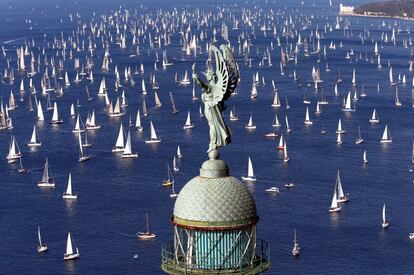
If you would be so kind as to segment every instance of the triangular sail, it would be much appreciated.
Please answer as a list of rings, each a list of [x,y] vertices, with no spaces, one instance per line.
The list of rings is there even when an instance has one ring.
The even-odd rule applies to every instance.
[[[70,255],[73,254],[72,240],[71,237],[70,232],[68,232],[67,242],[66,249],[66,255]]]
[[[248,177],[254,177],[254,172],[252,162],[250,156],[248,159]]]
[[[66,193],[67,194],[71,195],[72,193],[72,186],[71,173],[69,173],[68,182],[67,186]]]
[[[118,137],[116,143],[115,147],[116,146],[118,148],[124,148],[124,135],[123,124],[121,123],[119,132]]]

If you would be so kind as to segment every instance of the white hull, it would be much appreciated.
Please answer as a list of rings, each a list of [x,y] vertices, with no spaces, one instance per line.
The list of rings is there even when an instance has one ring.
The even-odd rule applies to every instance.
[[[279,193],[279,189],[276,187],[272,187],[270,188],[265,190],[266,192],[273,193]]]
[[[73,133],[82,133],[86,131],[84,129],[80,129],[78,130],[72,130]]]
[[[124,148],[116,148],[116,147],[112,149],[112,152],[116,153],[119,152],[123,152],[124,150]]]
[[[355,109],[343,108],[342,111],[345,112],[355,112]]]
[[[246,125],[245,128],[249,130],[253,130],[257,128],[256,127],[254,124],[254,126],[250,126]]]
[[[118,113],[108,114],[108,116],[113,117],[120,117],[126,114],[124,113],[126,112],[121,112],[123,113]]]
[[[102,127],[99,125],[95,125],[97,126],[86,126],[87,131],[88,130],[92,130],[99,129]]]
[[[159,143],[162,141],[159,139],[155,139],[157,140],[145,140],[145,143],[151,144],[152,143]]]
[[[343,197],[341,197],[337,199],[337,202],[340,203],[348,202],[349,200],[349,198],[345,196]]]
[[[63,122],[63,120],[59,120],[53,121],[54,120],[50,121],[50,124],[62,124]]]
[[[81,162],[83,162],[88,160],[92,157],[88,156],[84,155],[86,156],[83,156],[79,157],[78,161]]]
[[[178,194],[174,193],[172,194],[170,194],[170,198],[175,198],[179,195]]]
[[[42,244],[42,246],[38,246],[37,251],[39,253],[45,252],[49,249],[48,248],[46,244]]]
[[[384,229],[388,228],[389,224],[388,222],[383,222],[382,225],[383,230]]]
[[[81,256],[80,255],[79,253],[74,253],[76,254],[68,254],[70,255],[65,254],[63,259],[66,260],[72,260],[77,259]]]
[[[337,206],[339,207],[331,208],[329,210],[330,213],[337,212],[341,211],[341,207]]]
[[[55,187],[55,183],[48,183],[42,182],[38,182],[37,186],[40,187],[44,187],[53,188]]]
[[[369,122],[372,123],[379,123],[379,120],[377,119],[370,119]]]
[[[244,176],[240,177],[242,178],[242,180],[246,181],[250,181],[255,182],[256,180],[256,178],[254,177]]]
[[[307,125],[311,125],[314,123],[311,121],[304,121],[304,124]]]
[[[120,157],[125,158],[138,158],[138,154],[136,153],[132,153],[130,154],[124,154]]]
[[[194,124],[190,124],[192,125],[184,125],[183,127],[184,131],[186,129],[190,129],[194,128]]]
[[[380,143],[390,143],[393,141],[391,140],[381,140]]]
[[[155,234],[149,233],[141,233],[141,232],[137,234],[138,239],[145,240],[153,240],[156,236]]]
[[[69,194],[64,193],[62,197],[62,198],[67,199],[77,199],[77,195]]]
[[[41,145],[41,143],[28,143],[27,146],[30,147],[40,147]]]

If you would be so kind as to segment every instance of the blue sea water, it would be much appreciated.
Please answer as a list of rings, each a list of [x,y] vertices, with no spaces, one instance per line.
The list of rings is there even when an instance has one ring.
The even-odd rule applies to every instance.
[[[258,237],[269,241],[271,248],[271,274],[412,274],[414,270],[414,242],[408,239],[408,233],[414,231],[413,178],[411,160],[414,114],[411,105],[411,81],[413,74],[407,70],[411,48],[404,48],[401,43],[411,36],[405,29],[414,27],[411,21],[385,19],[386,27],[379,27],[384,19],[362,18],[343,18],[350,21],[349,37],[344,37],[344,30],[325,33],[320,45],[343,42],[344,47],[333,51],[328,50],[327,59],[315,55],[305,58],[302,51],[296,65],[289,62],[282,77],[279,70],[280,48],[272,50],[273,67],[258,68],[258,60],[274,38],[268,30],[267,37],[256,27],[256,36],[252,41],[252,67],[245,66],[242,55],[235,53],[242,73],[237,96],[228,99],[225,118],[233,133],[232,144],[221,149],[221,157],[228,163],[232,176],[239,177],[247,173],[247,157],[251,156],[258,180],[256,184],[247,184],[256,199],[259,217]],[[27,112],[27,97],[11,115],[15,129],[0,132],[0,273],[5,274],[161,274],[161,244],[173,239],[171,219],[174,202],[169,196],[170,189],[163,188],[161,184],[166,175],[166,164],[171,162],[178,144],[183,154],[176,180],[178,190],[189,180],[198,174],[201,163],[207,158],[208,128],[206,121],[198,116],[199,101],[191,101],[191,88],[174,85],[174,72],[181,74],[196,61],[199,71],[204,68],[206,53],[182,61],[178,34],[174,34],[167,50],[172,66],[156,73],[160,85],[159,96],[164,106],[143,119],[144,133],[131,129],[133,147],[139,154],[138,160],[124,160],[111,153],[121,121],[127,126],[130,113],[134,117],[141,105],[140,76],[134,76],[136,87],[124,86],[128,102],[127,115],[120,119],[111,119],[105,114],[104,101],[96,96],[102,76],[107,79],[111,101],[121,94],[113,91],[115,63],[122,71],[125,66],[134,67],[144,63],[147,86],[155,58],[155,51],[148,48],[148,43],[141,45],[141,56],[133,58],[128,57],[136,48],[122,49],[111,43],[111,71],[106,75],[99,70],[104,53],[101,46],[94,53],[94,83],[85,80],[66,89],[63,98],[51,97],[58,102],[63,125],[50,126],[51,112],[45,112],[45,123],[39,123],[34,113]],[[69,14],[79,13],[83,23],[89,23],[95,11],[94,20],[99,22],[99,15],[113,13],[121,4],[109,1],[46,2],[20,1],[1,1],[0,6],[0,42],[8,51],[12,67],[16,66],[15,48],[32,39],[39,45],[60,36],[62,31],[66,39],[78,25],[69,20]],[[217,13],[217,6],[226,5],[239,17],[243,8],[259,11],[263,16],[271,9],[275,10],[279,35],[283,21],[281,13],[314,17],[307,29],[301,31],[303,38],[318,29],[321,33],[327,21],[334,24],[337,8],[328,6],[328,1],[306,2],[300,6],[300,1],[238,2],[236,8],[231,2],[207,1],[178,1],[137,2],[131,1],[122,4],[126,8],[155,17],[157,7],[166,10],[200,9]],[[83,106],[77,109],[84,120],[93,107],[102,128],[88,133],[88,138],[93,145],[88,151],[94,157],[86,163],[79,163],[77,136],[71,132],[75,122],[69,115],[69,108],[78,98]],[[267,139],[263,136],[270,131],[275,110],[270,107],[273,95],[270,80],[275,80],[282,100],[282,107],[276,111],[282,124],[287,112],[292,130],[289,134],[281,127],[289,149],[290,162],[284,165],[282,153],[276,150],[278,140]],[[368,29],[374,41],[379,41],[382,31],[391,34],[392,27],[401,27],[397,45],[385,44],[380,49],[383,66],[382,71],[369,62],[344,60],[346,51],[372,55],[374,46],[370,38],[361,44],[360,33]],[[289,77],[294,68],[304,84],[310,82],[312,65],[321,69],[322,87],[329,103],[317,117],[314,112],[318,95],[312,87],[300,86]],[[368,96],[358,100],[356,112],[351,114],[341,112],[342,99],[351,88],[351,74],[355,67],[359,92],[363,84]],[[328,213],[337,169],[341,172],[342,185],[351,199],[336,216]],[[16,165],[7,164],[6,157],[11,134],[15,136],[23,154],[23,163],[32,173],[18,174]],[[394,89],[388,85],[388,59],[393,66],[394,74],[406,74],[407,86],[398,85],[402,107],[394,107]],[[46,156],[49,161],[57,187],[50,190],[39,189],[35,184],[41,179]],[[82,254],[80,260],[69,262],[62,261],[68,230]],[[157,234],[156,240],[149,242],[138,241],[134,234],[144,229],[144,212],[149,213],[151,231]],[[0,94],[6,103],[12,87],[17,99],[21,76],[27,81],[27,76],[16,73],[15,85],[0,84]],[[250,100],[251,78],[257,72],[266,79],[266,85],[258,88],[259,95],[255,101]],[[70,203],[61,199],[70,171],[72,175],[73,188],[80,198]],[[143,142],[149,135],[149,118],[153,121],[162,142],[151,146]],[[42,145],[39,150],[29,150],[26,144],[30,138],[33,125],[37,127]],[[309,107],[314,124],[310,127],[303,124],[306,107],[302,102],[305,88],[312,102]],[[49,247],[49,252],[42,255],[36,253],[38,224]],[[302,252],[299,258],[291,258],[293,229],[297,230]],[[340,117],[346,132],[343,145],[337,146],[335,130]],[[379,143],[385,124],[389,126],[394,141],[384,146]],[[386,202],[390,228],[386,231],[381,229],[381,208]],[[188,109],[196,126],[190,131],[182,131]],[[339,85],[340,97],[334,96],[334,85],[339,68],[345,81]],[[257,131],[247,132],[244,127],[251,113],[257,126]],[[172,115],[168,94],[172,91],[180,114]],[[240,118],[239,122],[230,122],[227,115],[234,104]],[[375,107],[381,123],[372,126],[368,121]],[[275,185],[282,190],[277,196],[266,194],[264,190]],[[237,34],[243,30],[229,30],[231,43],[237,48]],[[365,140],[363,144],[357,146],[354,141],[359,127]],[[72,80],[75,75],[72,59],[65,64]],[[362,151],[367,149],[369,164],[362,165]],[[88,102],[85,95],[86,84],[95,98]],[[154,99],[151,91],[147,97],[147,105],[152,108]],[[6,59],[0,56],[0,71],[5,71]],[[297,186],[289,191],[282,186],[293,181]],[[290,110],[284,108],[284,96],[289,98]],[[40,73],[33,80],[40,91]],[[84,62],[85,52],[75,53]],[[47,99],[38,94],[44,108]],[[332,71],[324,72],[326,61]],[[48,57],[56,51],[47,48]],[[212,28],[207,28],[208,35],[212,36]],[[327,130],[326,135],[321,135],[321,129]],[[377,93],[377,82],[382,89]],[[215,27],[222,26],[219,20]]]

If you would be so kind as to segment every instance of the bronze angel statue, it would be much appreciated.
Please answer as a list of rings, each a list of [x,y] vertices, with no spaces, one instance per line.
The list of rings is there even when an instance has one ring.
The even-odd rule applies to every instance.
[[[222,112],[225,106],[224,101],[228,99],[235,90],[239,79],[239,71],[233,54],[228,45],[221,45],[222,52],[216,47],[213,44],[210,49],[214,56],[215,60],[215,73],[210,67],[205,74],[207,82],[203,82],[199,77],[195,70],[195,63],[193,66],[193,72],[192,76],[195,82],[203,88],[204,92],[202,95],[202,100],[204,104],[204,111],[210,130],[210,140],[208,152],[209,153],[219,148],[231,143],[231,131],[224,122]]]

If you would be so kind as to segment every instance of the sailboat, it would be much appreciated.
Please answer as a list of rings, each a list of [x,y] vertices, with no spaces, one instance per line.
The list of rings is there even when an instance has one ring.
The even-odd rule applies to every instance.
[[[38,225],[38,238],[39,244],[37,248],[37,252],[40,253],[45,252],[49,249],[48,248],[47,244],[43,243],[42,242],[40,230],[40,228]]]
[[[46,157],[46,161],[45,163],[43,176],[41,180],[37,184],[38,187],[55,187],[55,183],[53,178],[51,174],[51,172],[49,166],[48,160]]]
[[[386,206],[384,203],[382,211],[382,228],[384,229],[388,228],[389,224],[389,223],[386,219]]]
[[[311,125],[314,123],[310,120],[309,113],[309,109],[310,108],[306,107],[306,112],[305,119],[304,123],[307,125]]]
[[[92,112],[92,113],[88,118],[86,122],[86,129],[88,130],[92,130],[99,129],[101,126],[96,123],[96,120],[94,108]]]
[[[172,172],[171,171],[170,167],[167,163],[167,174],[168,178],[164,180],[163,181],[162,185],[165,187],[171,186],[172,185],[174,181],[174,177]]]
[[[398,107],[402,106],[402,104],[400,100],[399,101],[398,90],[398,86],[396,86],[395,95],[395,105]]]
[[[273,101],[271,105],[273,107],[277,108],[281,106],[281,104],[277,90],[274,95]]]
[[[335,184],[334,192],[333,195],[330,208],[329,207],[329,212],[337,212],[341,211],[341,207],[342,206],[338,205],[337,196],[337,184]]]
[[[176,156],[179,160],[180,159],[183,157],[180,149],[180,147],[178,144],[177,149]]]
[[[81,138],[81,134],[80,132],[78,133],[79,147],[80,153],[78,161],[81,162],[83,162],[88,160],[92,157],[91,156],[84,153],[83,151],[83,147]]]
[[[137,237],[142,240],[153,240],[156,236],[156,235],[150,232],[149,228],[149,224],[148,213],[146,213],[145,218],[146,228],[146,232],[139,232],[137,233]]]
[[[39,147],[41,146],[41,142],[38,139],[36,130],[36,126],[34,125],[32,134],[31,139],[27,145],[29,146],[27,147]]]
[[[30,169],[28,169],[24,168],[22,162],[22,158],[20,158],[19,161],[19,165],[18,172],[21,173],[29,173],[30,171]]]
[[[173,96],[172,92],[169,92],[170,99],[172,107],[172,111],[173,109],[172,113],[175,114],[179,112],[180,110],[176,108],[176,106]]]
[[[119,117],[125,115],[126,112],[122,111],[121,109],[120,102],[120,98],[118,97],[114,108],[112,111],[112,107],[108,107],[111,109],[110,110],[108,113],[109,116],[112,117]]]
[[[285,116],[286,130],[288,133],[292,131],[292,130],[289,125],[289,122],[287,114]]]
[[[368,163],[367,154],[366,150],[364,150],[363,156],[363,160],[364,164],[367,164]]]
[[[391,143],[392,141],[391,135],[389,130],[387,124],[386,124],[382,137],[380,141],[382,143]]]
[[[190,110],[189,112],[188,110],[187,119],[185,125],[183,127],[184,130],[189,129],[195,128],[194,127],[194,123],[191,122]]]
[[[342,139],[342,135],[339,133],[337,135],[337,144],[339,145],[343,143]]]
[[[137,112],[135,124],[135,129],[136,127],[138,131],[141,132],[143,131],[143,128],[141,124],[140,111],[138,110]]]
[[[344,128],[343,130],[341,119],[339,119],[337,128],[336,133],[339,134],[344,134],[345,132]]]
[[[76,259],[80,257],[80,254],[78,249],[76,246],[76,253],[73,249],[74,244],[73,243],[70,232],[68,232],[67,243],[66,248],[66,252],[63,259],[66,260],[72,260]]]
[[[343,112],[355,112],[355,108],[352,108],[351,93],[350,91],[349,91],[346,98],[345,105],[342,109]]]
[[[80,114],[78,113],[74,129],[71,131],[74,133],[80,133],[85,131],[85,127],[84,129],[82,121],[80,118]]]
[[[12,134],[9,147],[9,151],[7,156],[6,158],[9,164],[17,162],[17,160],[21,158],[22,154],[20,151],[14,136]]]
[[[337,192],[337,202],[339,203],[348,202],[349,200],[348,196],[344,194],[343,190],[339,173],[339,169],[337,172],[336,182]]]
[[[368,121],[371,123],[378,123],[379,121],[379,119],[375,108],[373,111],[373,113],[371,119]]]
[[[272,127],[280,127],[281,125],[278,118],[277,113],[275,113],[274,122],[273,120]]]
[[[283,134],[281,134],[279,141],[279,143],[277,147],[278,150],[284,150],[284,146],[285,144],[283,136]]]
[[[127,139],[124,150],[122,156],[122,158],[138,158],[138,154],[132,152],[131,139],[130,131],[128,131]]]
[[[151,136],[149,140],[145,140],[145,143],[160,143],[161,141],[161,139],[159,139],[156,133],[155,128],[151,120],[150,123]]]
[[[238,121],[239,119],[238,115],[236,113],[235,106],[233,106],[233,108],[230,112],[230,121]]]
[[[289,160],[288,153],[287,154],[287,149],[286,140],[284,143],[284,161],[286,164]]]
[[[69,173],[68,182],[66,192],[63,193],[62,198],[65,199],[77,199],[77,195],[75,194],[73,194],[72,189],[72,180],[71,173]]]
[[[123,125],[121,122],[120,127],[120,128],[117,140],[115,146],[112,150],[112,152],[123,152],[124,150],[124,134]]]
[[[292,255],[296,257],[299,256],[300,252],[300,247],[298,241],[297,243],[296,228],[294,231],[294,238],[292,251]]]
[[[172,162],[173,166],[173,170],[174,172],[178,172],[180,170],[177,165],[177,160],[175,155],[173,158],[173,164]]]
[[[256,125],[253,123],[252,114],[250,114],[249,121],[247,125],[244,127],[249,130],[253,130],[256,129]]]
[[[358,136],[355,141],[356,144],[361,144],[364,140],[361,135],[360,127],[358,127]]]
[[[172,187],[171,191],[170,198],[176,198],[178,195],[175,190],[175,182],[176,181],[172,180]]]
[[[180,80],[180,85],[185,86],[190,84],[190,79],[189,79],[187,70],[186,69],[183,79]]]
[[[54,102],[54,106],[53,111],[52,120],[49,122],[52,124],[59,124],[63,123],[63,120],[60,120],[59,118],[57,104],[58,103]]]
[[[242,180],[248,181],[252,181],[255,182],[256,180],[256,176],[255,178],[252,162],[250,157],[248,157],[248,171],[247,176],[242,176],[242,178],[241,176]]]

